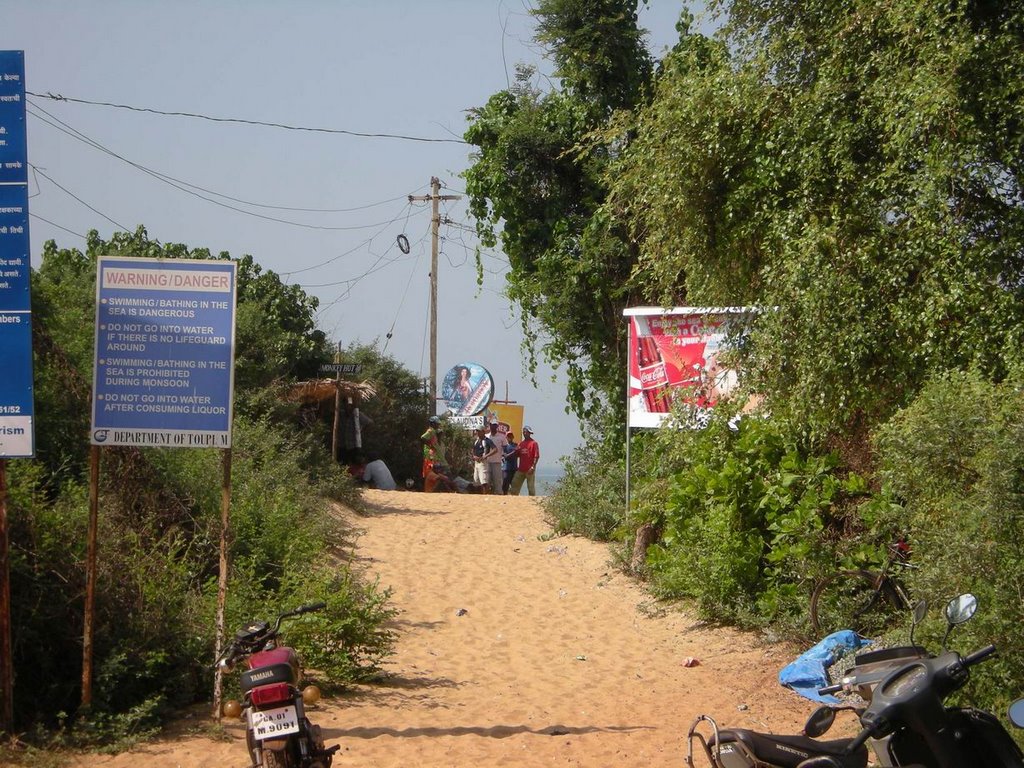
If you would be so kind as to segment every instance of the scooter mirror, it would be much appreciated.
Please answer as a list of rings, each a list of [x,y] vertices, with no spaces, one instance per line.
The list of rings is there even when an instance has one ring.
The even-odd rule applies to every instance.
[[[1018,728],[1024,728],[1024,698],[1017,700],[1010,705],[1008,712],[1010,721]]]
[[[974,614],[977,608],[977,600],[974,595],[967,593],[959,596],[951,600],[946,606],[945,613],[947,620],[950,625],[959,625],[969,620]]]
[[[922,599],[915,604],[913,611],[913,620],[915,624],[920,624],[924,619],[927,613],[928,608],[928,604],[926,600]]]
[[[804,727],[803,732],[805,736],[812,738],[819,737],[828,731],[832,725],[835,719],[835,710],[827,705],[819,708],[812,713]]]

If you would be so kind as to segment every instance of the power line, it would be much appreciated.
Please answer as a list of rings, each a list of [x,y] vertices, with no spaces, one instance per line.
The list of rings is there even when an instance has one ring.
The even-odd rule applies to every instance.
[[[57,125],[40,116],[30,109],[28,113],[50,126],[131,166],[180,191],[218,206],[260,219],[302,228],[327,231],[351,231],[376,227],[389,222],[378,222],[371,224],[342,227],[308,224],[266,215],[243,209],[200,194],[172,180],[167,176],[126,158],[107,148],[34,104],[33,107],[54,120],[61,125]]]
[[[120,159],[161,178],[222,198],[253,207],[298,212],[327,213],[344,213],[360,211],[390,203],[402,199],[406,199],[408,195],[400,195],[380,201],[359,206],[344,208],[322,208],[286,206],[255,202],[236,197],[201,186],[114,155]],[[106,148],[82,134],[67,123],[61,120],[33,102],[28,102],[32,106],[72,132],[72,137],[90,144],[96,148],[107,152]],[[61,130],[58,126],[49,123],[52,127]],[[45,121],[37,115],[32,115],[38,119]]]
[[[100,211],[72,192],[45,173],[36,166],[29,164],[33,171],[47,180],[56,186],[78,202],[120,229],[126,232],[131,230]]]
[[[185,117],[221,123],[231,123],[276,128],[285,130],[331,134],[339,134],[367,138],[385,138],[430,143],[448,143],[469,144],[461,139],[434,138],[388,133],[374,133],[337,129],[295,126],[281,123],[235,118],[216,117],[198,113],[162,110],[151,108],[69,97],[59,94],[48,93],[44,94],[26,91],[26,94],[39,98],[45,98],[60,102],[65,102],[107,107],[166,116]]]
[[[83,239],[83,240],[87,240],[87,236],[74,231],[47,219],[35,213],[29,212],[30,217],[37,219],[59,229]]]

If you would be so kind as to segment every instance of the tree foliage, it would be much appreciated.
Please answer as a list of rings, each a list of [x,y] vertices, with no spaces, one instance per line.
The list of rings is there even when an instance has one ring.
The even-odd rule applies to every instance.
[[[329,683],[345,683],[375,667],[389,653],[390,636],[382,627],[389,615],[385,592],[354,577],[334,559],[342,530],[326,512],[327,498],[354,501],[354,488],[345,473],[329,459],[319,432],[310,432],[280,397],[280,383],[313,376],[326,355],[324,334],[314,326],[315,299],[260,268],[248,255],[239,260],[231,509],[229,619],[231,627],[329,594],[331,607],[318,621],[317,639],[346,645],[336,663],[320,668]],[[138,735],[153,727],[169,709],[208,697],[218,573],[222,466],[219,451],[110,448],[102,452],[92,708],[74,722],[74,739],[91,743]],[[42,263],[32,279],[37,460],[12,463],[10,477],[11,584],[16,667],[15,714],[18,727],[58,726],[77,709],[80,691],[86,525],[88,518],[88,432],[92,377],[97,257],[102,254],[155,258],[230,258],[181,245],[156,243],[140,228],[105,241],[90,231],[85,252],[45,243]]]
[[[636,3],[625,0],[541,0],[533,13],[538,19],[538,40],[550,47],[562,86],[545,93],[532,84],[533,69],[519,68],[515,85],[492,96],[485,106],[472,111],[465,139],[478,150],[466,177],[471,209],[484,247],[500,245],[509,258],[508,296],[520,305],[529,354],[539,346],[549,360],[567,367],[570,404],[579,416],[592,411],[621,386],[625,347],[621,340],[621,309],[629,303],[629,277],[637,254],[624,228],[598,212],[608,193],[602,174],[613,147],[587,138],[606,123],[615,110],[632,108],[644,99],[652,68],[637,22]]]
[[[615,215],[624,215],[640,245],[640,271],[655,278],[663,299],[684,290],[697,304],[756,303],[766,308],[748,366],[778,413],[789,412],[825,431],[838,429],[859,413],[874,423],[910,400],[929,371],[976,366],[998,380],[1020,348],[1024,303],[1024,203],[1021,156],[1024,127],[1018,109],[1024,89],[1024,14],[1010,5],[957,3],[944,6],[910,0],[892,3],[739,1],[717,5],[730,14],[729,47],[697,39],[680,46],[663,63],[654,101],[634,115],[636,136],[609,173]]]

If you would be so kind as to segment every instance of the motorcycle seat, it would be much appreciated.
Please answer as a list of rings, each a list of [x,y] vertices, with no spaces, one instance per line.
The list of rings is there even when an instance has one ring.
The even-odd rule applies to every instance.
[[[868,751],[864,745],[852,755],[845,754],[851,739],[843,739],[822,741],[802,736],[791,735],[767,735],[744,729],[728,729],[719,731],[719,740],[722,745],[734,742],[738,742],[761,761],[783,768],[795,768],[801,762],[813,756],[827,755],[836,759],[845,768],[863,768],[867,765]],[[710,744],[714,747],[714,738]]]

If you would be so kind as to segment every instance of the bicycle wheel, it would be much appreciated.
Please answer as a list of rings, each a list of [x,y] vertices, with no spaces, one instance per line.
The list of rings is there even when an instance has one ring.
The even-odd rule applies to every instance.
[[[820,637],[842,629],[852,629],[863,637],[877,637],[899,617],[901,612],[900,600],[893,585],[887,577],[882,577],[881,586],[875,587],[882,574],[864,570],[839,571],[821,580],[813,591],[810,604],[810,617],[812,626]]]

